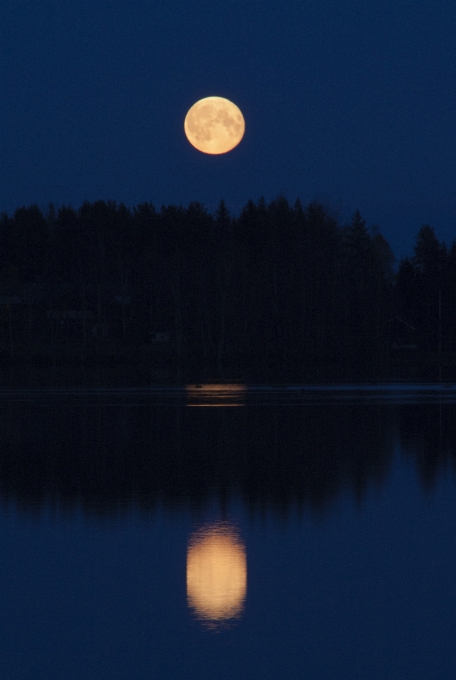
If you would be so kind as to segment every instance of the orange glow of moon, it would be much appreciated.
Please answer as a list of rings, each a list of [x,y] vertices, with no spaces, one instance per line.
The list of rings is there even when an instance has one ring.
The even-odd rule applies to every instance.
[[[186,385],[187,399],[187,405],[190,406],[218,407],[235,406],[242,406],[245,402],[245,396],[247,389],[244,384],[226,383],[209,383],[205,384]]]
[[[239,616],[242,611],[246,595],[247,583],[247,568],[245,547],[235,529],[227,523],[216,523],[194,533],[190,539],[187,552],[187,596],[188,604],[194,611],[199,618],[209,622],[221,622]]]
[[[197,101],[189,110],[185,118],[184,125],[185,133],[189,142],[198,150],[207,154],[223,154],[237,146],[243,137],[245,129],[245,121],[239,108],[229,100],[218,96],[210,96]]]

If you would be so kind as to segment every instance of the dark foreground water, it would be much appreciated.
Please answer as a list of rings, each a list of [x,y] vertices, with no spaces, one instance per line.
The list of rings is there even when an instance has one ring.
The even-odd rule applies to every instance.
[[[315,389],[255,387],[231,384],[168,389],[5,390],[0,396],[0,677],[6,680],[79,679],[255,678],[368,679],[453,679],[456,674],[456,431],[455,392],[452,387]]]

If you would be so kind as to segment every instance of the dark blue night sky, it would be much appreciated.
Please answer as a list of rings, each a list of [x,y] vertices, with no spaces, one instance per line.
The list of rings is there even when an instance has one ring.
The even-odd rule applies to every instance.
[[[114,200],[130,207],[149,200],[156,206],[200,201],[213,211],[222,197],[235,215],[249,199],[270,201],[281,193],[292,203],[299,196],[304,204],[316,198],[329,203],[347,221],[357,207],[369,225],[377,224],[398,258],[412,253],[416,235],[423,222],[433,225],[438,238],[450,244],[456,234],[456,133],[456,6],[453,0],[285,0],[281,2],[237,0],[2,0],[0,28],[1,89],[0,108],[0,210],[12,214],[17,207],[36,203],[44,210],[48,204],[80,206],[84,200]],[[197,99],[214,94],[227,97],[241,107],[247,124],[243,143],[227,156],[211,157],[195,151],[184,137],[183,122],[187,110]]]

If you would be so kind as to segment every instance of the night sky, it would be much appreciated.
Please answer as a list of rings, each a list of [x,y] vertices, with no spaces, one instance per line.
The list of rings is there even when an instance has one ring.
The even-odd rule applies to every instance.
[[[131,207],[150,200],[156,207],[200,201],[212,212],[222,197],[235,216],[249,199],[269,201],[282,194],[293,204],[298,196],[305,205],[316,198],[330,205],[345,222],[358,208],[369,226],[377,224],[398,258],[412,253],[416,235],[423,222],[434,226],[437,237],[449,245],[456,236],[456,2],[450,0],[207,0],[2,0],[0,12],[0,210],[12,214],[17,207],[36,203],[45,211],[49,203],[78,207],[86,200],[113,200]],[[211,94],[229,98],[241,108],[247,125],[244,139],[234,151],[221,156],[209,156],[196,151],[185,138],[182,121],[193,102]]]

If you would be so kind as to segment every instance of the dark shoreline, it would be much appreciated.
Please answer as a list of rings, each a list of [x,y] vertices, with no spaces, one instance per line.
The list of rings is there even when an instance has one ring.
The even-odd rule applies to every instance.
[[[182,364],[173,359],[147,360],[136,358],[127,360],[117,357],[88,357],[83,363],[79,360],[65,361],[61,359],[34,361],[28,360],[0,361],[0,390],[94,389],[138,390],[153,388],[178,390],[191,385],[205,389],[209,386],[229,390],[230,386],[242,385],[251,395],[259,390],[286,391],[289,397],[296,391],[326,394],[332,391],[334,396],[347,390],[368,396],[378,391],[378,397],[383,399],[389,388],[395,390],[395,397],[402,386],[405,391],[421,389],[426,392],[438,390],[448,393],[456,382],[456,376],[443,371],[441,381],[430,376],[412,379],[399,374],[376,379],[368,376],[319,374],[307,375],[293,367],[265,369],[248,362],[219,367],[209,363],[204,364],[197,362]]]

